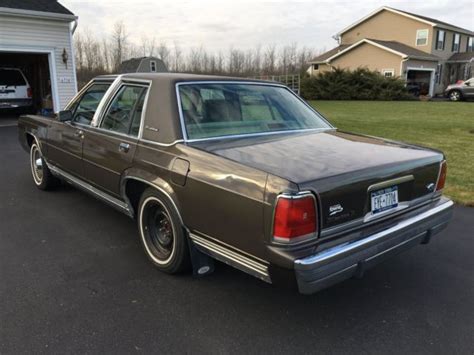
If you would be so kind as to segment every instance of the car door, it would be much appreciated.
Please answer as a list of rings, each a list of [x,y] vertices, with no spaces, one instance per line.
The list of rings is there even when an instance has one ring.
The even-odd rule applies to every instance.
[[[88,182],[113,195],[120,196],[120,185],[122,173],[131,165],[135,152],[140,129],[145,100],[149,86],[141,84],[131,84],[125,83],[120,86],[104,111],[105,112],[98,123],[96,128],[92,127],[84,132],[83,160],[84,168],[84,177]]]
[[[112,83],[108,83],[93,83],[69,106],[72,113],[72,120],[67,122],[54,121],[48,131],[48,136],[47,140],[48,146],[48,160],[54,165],[75,176],[83,177],[82,151],[83,145],[84,132],[90,125],[99,104],[106,91]]]

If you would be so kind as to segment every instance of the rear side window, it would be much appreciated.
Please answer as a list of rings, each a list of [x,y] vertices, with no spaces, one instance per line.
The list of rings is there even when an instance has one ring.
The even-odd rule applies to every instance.
[[[129,135],[138,136],[145,96],[147,88],[142,86],[136,86],[126,85],[121,87],[108,108],[101,125],[102,128],[115,132]]]
[[[89,125],[93,118],[99,104],[106,92],[110,86],[110,84],[104,84],[94,84],[90,87],[87,90],[75,105],[73,109],[73,121],[83,124]]]
[[[25,80],[23,76],[19,70],[14,70],[0,69],[0,85],[3,86],[25,86],[26,84]]]

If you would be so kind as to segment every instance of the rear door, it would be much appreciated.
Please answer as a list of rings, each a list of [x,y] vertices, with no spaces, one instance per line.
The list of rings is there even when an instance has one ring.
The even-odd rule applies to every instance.
[[[117,90],[115,94],[106,107],[103,115],[98,123],[98,127],[89,129],[84,132],[83,161],[84,165],[84,177],[88,182],[113,195],[120,196],[120,184],[122,173],[130,167],[133,159],[140,130],[145,101],[149,86],[141,84],[123,83]]]
[[[55,165],[69,173],[79,177],[83,177],[82,149],[83,145],[84,133],[90,126],[93,117],[102,98],[110,86],[111,82],[98,82],[91,85],[71,104],[70,109],[73,113],[73,117],[72,121],[63,123],[64,122],[55,121],[48,130],[48,158],[54,166]]]

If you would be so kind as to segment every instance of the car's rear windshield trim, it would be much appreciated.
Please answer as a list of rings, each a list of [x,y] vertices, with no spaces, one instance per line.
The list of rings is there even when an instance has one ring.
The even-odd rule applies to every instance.
[[[332,130],[337,129],[329,123],[321,113],[317,111],[300,97],[293,92],[293,91],[283,84],[266,82],[238,80],[206,80],[202,81],[193,81],[179,82],[175,84],[175,88],[181,129],[184,141],[189,143],[196,142],[214,140],[232,139],[272,135],[298,133],[307,132],[315,132]],[[287,130],[266,132],[242,134],[227,135],[203,138],[188,139],[184,117],[179,89],[180,86],[191,85],[205,85],[208,84],[240,84],[262,86],[270,86],[283,88],[291,93],[305,105],[319,116],[319,118],[325,122],[329,127],[327,128],[314,128],[294,130]]]

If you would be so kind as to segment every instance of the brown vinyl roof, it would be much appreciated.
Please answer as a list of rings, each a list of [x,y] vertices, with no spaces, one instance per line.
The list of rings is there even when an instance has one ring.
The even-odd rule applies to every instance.
[[[70,15],[75,15],[65,7],[55,0],[0,0],[0,7],[14,9],[35,11],[46,12],[61,14]]]

